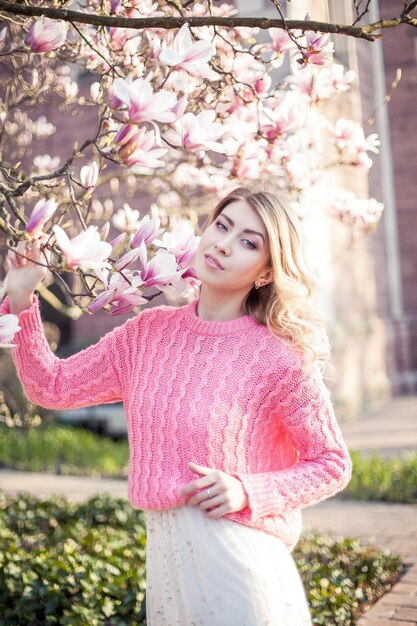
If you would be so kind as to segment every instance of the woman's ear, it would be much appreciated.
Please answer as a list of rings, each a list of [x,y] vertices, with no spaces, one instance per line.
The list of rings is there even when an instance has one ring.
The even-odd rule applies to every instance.
[[[263,286],[272,282],[273,282],[274,277],[274,273],[272,265],[271,267],[267,268],[264,273],[259,276],[258,279],[259,283]]]

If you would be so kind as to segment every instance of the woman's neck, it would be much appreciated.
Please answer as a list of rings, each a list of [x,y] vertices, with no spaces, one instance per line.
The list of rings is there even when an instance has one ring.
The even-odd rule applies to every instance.
[[[205,285],[201,285],[199,299],[197,309],[197,314],[200,319],[211,321],[225,321],[235,319],[244,315],[243,304],[245,297],[241,293],[236,294],[224,293],[217,290],[215,292]]]

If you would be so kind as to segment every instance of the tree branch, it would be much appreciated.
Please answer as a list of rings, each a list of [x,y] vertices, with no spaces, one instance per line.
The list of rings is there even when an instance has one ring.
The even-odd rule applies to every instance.
[[[397,17],[392,20],[382,20],[378,23],[359,27],[348,25],[342,25],[311,20],[289,20],[248,17],[218,17],[214,16],[196,17],[173,17],[169,16],[144,18],[132,18],[107,16],[63,9],[23,5],[5,0],[0,0],[0,11],[23,16],[44,16],[54,19],[59,19],[69,22],[75,22],[99,26],[128,28],[139,30],[149,28],[176,29],[181,27],[184,23],[188,23],[190,27],[213,26],[220,26],[232,28],[237,27],[256,27],[261,29],[278,28],[285,30],[297,30],[337,34],[355,37],[373,41],[375,37],[372,33],[383,28],[392,26],[391,22],[395,20],[399,23],[408,21]]]

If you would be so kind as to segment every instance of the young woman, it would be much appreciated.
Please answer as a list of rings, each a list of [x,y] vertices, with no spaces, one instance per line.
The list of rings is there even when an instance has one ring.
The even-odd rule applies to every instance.
[[[21,330],[17,333],[12,354],[27,397],[41,406],[57,409],[123,401],[126,412],[130,449],[129,498],[133,506],[147,511],[147,619],[150,626],[305,626],[311,624],[306,594],[291,553],[301,534],[301,509],[333,495],[345,487],[351,475],[351,464],[319,366],[328,356],[328,344],[319,317],[310,303],[314,284],[304,264],[299,221],[277,192],[267,188],[238,188],[222,200],[209,216],[193,263],[201,283],[200,297],[181,307],[159,306],[144,310],[101,338],[99,342],[62,361],[50,351],[42,330],[38,297],[32,293],[44,275],[44,269],[9,252],[11,264],[6,282],[7,297],[0,311],[18,314]],[[41,259],[39,240],[26,255],[34,260]]]

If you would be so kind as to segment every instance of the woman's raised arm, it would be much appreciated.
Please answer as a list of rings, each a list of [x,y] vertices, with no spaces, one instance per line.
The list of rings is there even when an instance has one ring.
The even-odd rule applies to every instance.
[[[39,406],[51,409],[62,409],[77,408],[121,401],[123,396],[121,363],[127,369],[128,347],[128,327],[136,322],[136,318],[129,319],[123,325],[111,330],[96,343],[66,359],[59,359],[51,350],[44,333],[41,319],[38,295],[32,295],[32,305],[18,313],[20,330],[16,334],[13,341],[17,347],[10,348],[17,372],[27,398]],[[0,314],[10,313],[10,303],[8,295],[0,307]]]
[[[10,348],[17,372],[25,393],[29,400],[42,407],[53,409],[68,409],[121,401],[123,394],[122,385],[129,367],[127,342],[129,326],[137,322],[137,318],[131,318],[121,326],[110,331],[96,343],[66,359],[59,359],[52,352],[44,334],[41,317],[38,296],[34,294],[34,290],[42,281],[47,271],[45,260],[49,261],[49,251],[40,247],[45,238],[39,238],[30,245],[26,242],[19,242],[16,251],[9,250],[8,257],[9,267],[5,282],[7,296],[0,307],[0,314],[13,314],[18,315],[21,330],[17,332],[13,340],[17,347]]]

